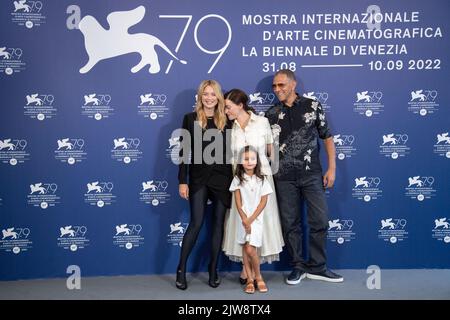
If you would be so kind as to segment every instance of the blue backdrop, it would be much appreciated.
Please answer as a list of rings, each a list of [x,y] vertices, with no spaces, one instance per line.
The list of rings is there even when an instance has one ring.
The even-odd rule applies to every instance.
[[[251,105],[261,113],[277,100],[271,90],[272,75],[282,67],[296,71],[299,93],[321,101],[333,131],[338,156],[336,186],[327,193],[330,210],[328,243],[329,265],[333,268],[364,268],[375,263],[382,268],[450,268],[450,195],[449,78],[448,1],[346,1],[335,5],[327,1],[242,1],[238,3],[222,1],[86,1],[12,1],[2,1],[0,13],[0,82],[2,97],[0,124],[0,280],[65,276],[67,265],[79,265],[83,275],[102,275],[174,273],[184,232],[189,220],[188,204],[178,197],[177,167],[171,162],[171,152],[178,147],[176,139],[170,140],[172,131],[180,126],[183,114],[192,110],[198,83],[207,78],[218,79],[224,90],[239,87],[251,95]],[[189,261],[189,271],[205,270],[209,253],[206,225]],[[288,268],[288,257],[283,253],[281,262],[264,267],[283,271]],[[222,256],[221,270],[235,270],[240,267]]]

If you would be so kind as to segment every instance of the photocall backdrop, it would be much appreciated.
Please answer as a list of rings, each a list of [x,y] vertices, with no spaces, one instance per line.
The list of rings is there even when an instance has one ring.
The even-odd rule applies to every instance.
[[[1,280],[65,276],[68,265],[80,266],[82,275],[155,274],[175,272],[183,236],[189,221],[188,203],[178,196],[177,166],[170,159],[180,145],[172,131],[180,127],[183,115],[193,110],[198,84],[205,79],[217,79],[225,91],[237,87],[249,93],[251,105],[261,114],[277,100],[271,89],[273,73],[282,68],[292,69],[298,77],[298,93],[319,101],[324,108],[332,129],[337,152],[337,178],[335,187],[327,192],[329,206],[328,263],[331,268],[364,268],[373,264],[386,268],[450,268],[450,183],[449,38],[449,1],[349,1],[341,2],[292,0],[286,1],[93,1],[7,0],[0,4],[0,84],[2,94],[0,124],[0,238]],[[209,257],[208,218],[189,262],[189,271],[205,271]],[[285,270],[290,267],[284,251],[281,262],[263,266],[270,270]],[[236,270],[240,267],[222,256],[220,270]]]

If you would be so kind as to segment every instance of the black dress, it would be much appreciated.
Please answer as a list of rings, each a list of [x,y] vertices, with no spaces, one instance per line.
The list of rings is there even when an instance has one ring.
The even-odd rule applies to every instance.
[[[230,142],[231,128],[232,122],[228,120],[223,132],[219,131],[222,136],[223,143],[222,147],[222,163],[218,163],[208,164],[204,162],[204,159],[194,152],[192,152],[190,163],[180,163],[179,168],[178,179],[180,184],[189,184],[189,189],[191,194],[195,193],[200,187],[205,186],[219,198],[228,209],[231,204],[231,194],[228,190],[231,184],[233,177],[231,164],[227,163],[227,147],[230,156],[230,145],[226,142]],[[201,150],[201,156],[207,146],[215,141],[204,141],[203,138],[206,130],[201,128],[196,122],[197,116],[195,112],[184,115],[182,128],[189,131],[191,140],[191,152],[194,148],[195,144],[202,143]],[[217,129],[212,118],[208,118],[206,129]],[[195,132],[201,132],[201,141],[195,136]]]

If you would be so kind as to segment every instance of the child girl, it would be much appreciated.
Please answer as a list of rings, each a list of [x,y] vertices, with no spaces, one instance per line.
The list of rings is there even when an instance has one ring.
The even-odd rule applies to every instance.
[[[241,153],[240,160],[237,165],[235,176],[232,182],[229,190],[235,194],[236,207],[242,223],[237,226],[236,235],[236,240],[242,247],[243,261],[247,276],[247,282],[244,291],[247,293],[255,293],[255,279],[257,288],[260,292],[267,292],[268,290],[260,272],[260,263],[257,248],[261,248],[263,236],[264,211],[267,201],[268,195],[273,192],[270,184],[261,173],[261,163],[257,151],[250,146],[246,146]],[[249,275],[255,275],[254,279]]]

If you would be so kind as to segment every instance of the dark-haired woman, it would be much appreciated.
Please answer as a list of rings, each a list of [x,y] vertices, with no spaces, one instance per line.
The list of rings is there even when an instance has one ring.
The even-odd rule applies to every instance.
[[[225,112],[229,119],[233,121],[231,143],[231,147],[236,164],[239,152],[246,146],[250,145],[257,150],[261,161],[261,170],[263,175],[265,175],[273,190],[275,190],[271,168],[268,158],[270,156],[273,146],[273,141],[272,131],[267,118],[255,115],[248,105],[248,97],[245,92],[239,89],[234,89],[224,94],[225,102]],[[275,191],[268,196],[264,219],[265,219],[263,237],[261,246],[258,250],[258,254],[260,258],[260,263],[269,263],[279,260],[279,254],[284,246],[277,202]],[[236,233],[241,223],[233,195],[231,203],[231,209],[225,218],[225,231],[222,249],[229,259],[233,261],[242,262],[242,247],[236,241]],[[247,283],[247,278],[254,278],[254,275],[247,275],[243,267],[240,277],[240,282],[243,284]]]

